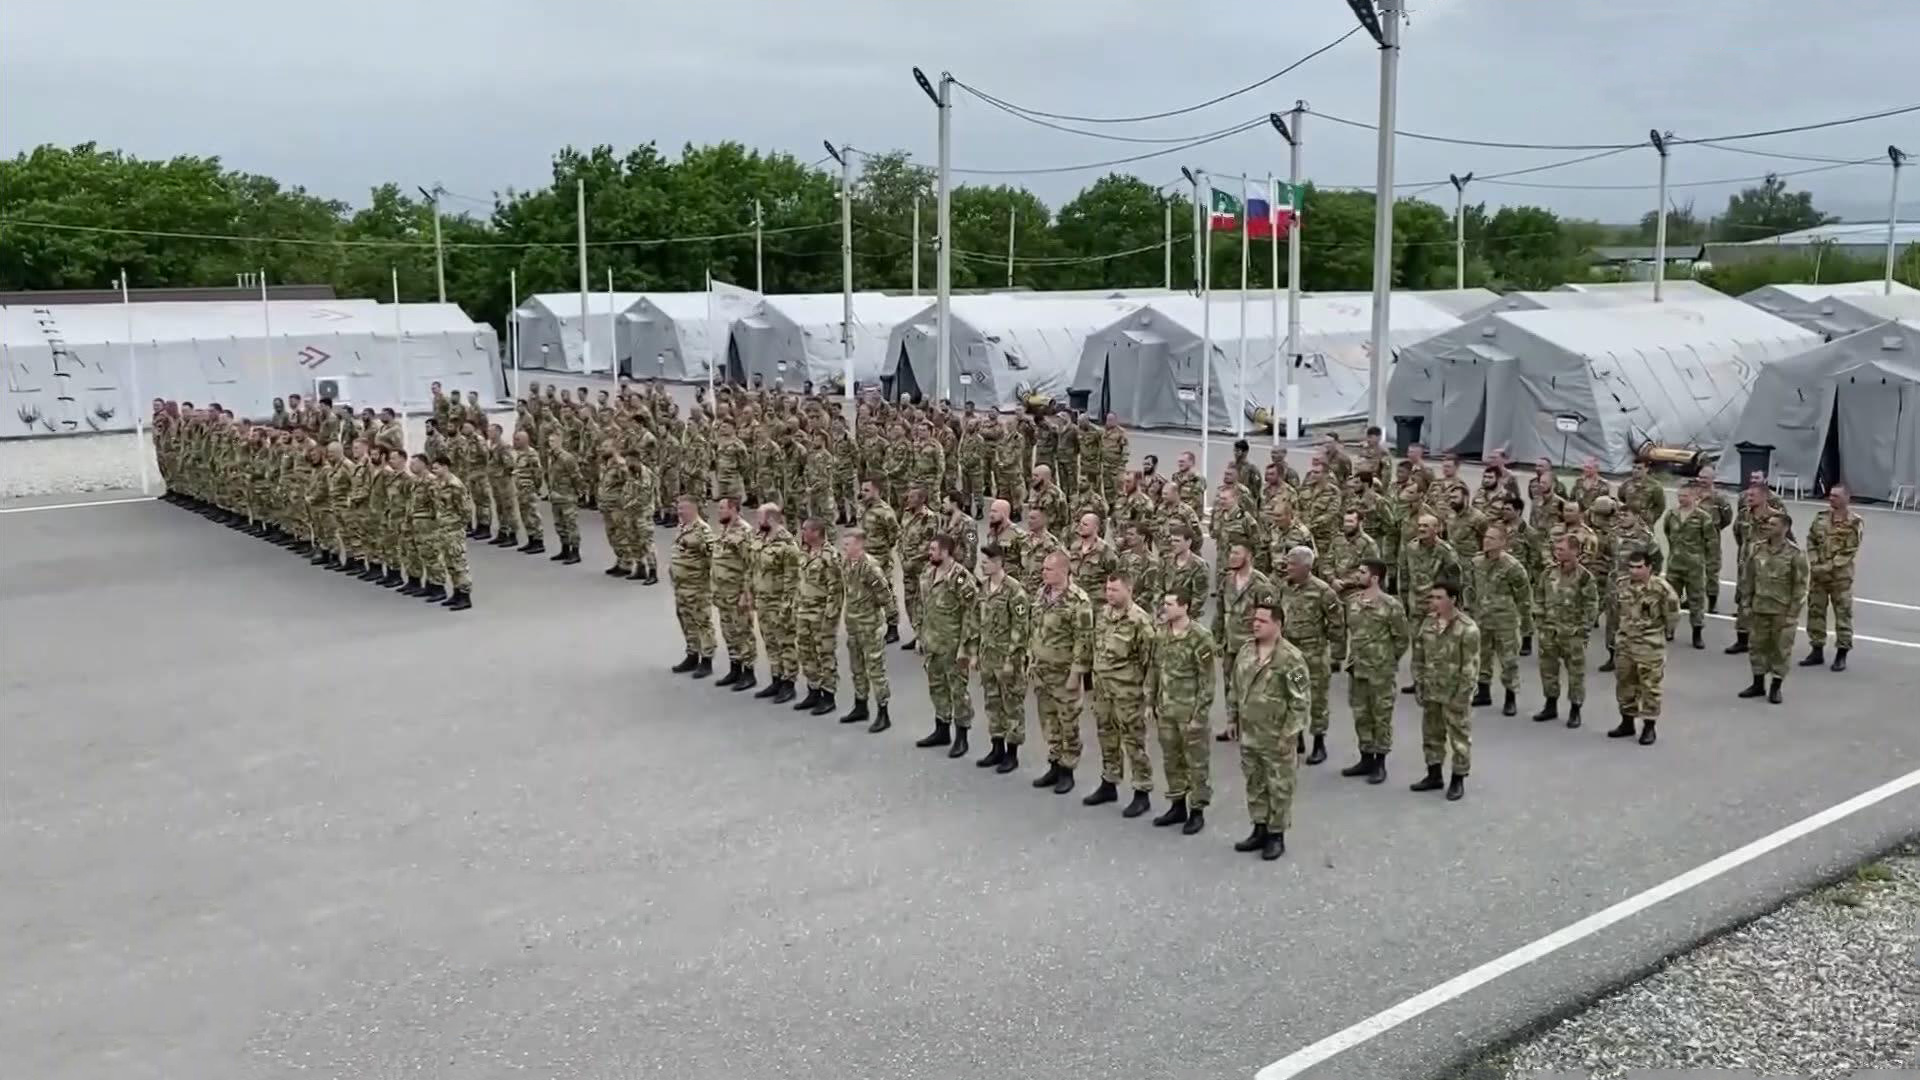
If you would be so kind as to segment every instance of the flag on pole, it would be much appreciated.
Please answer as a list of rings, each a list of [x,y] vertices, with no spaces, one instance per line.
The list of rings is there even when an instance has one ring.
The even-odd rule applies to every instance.
[[[1277,197],[1271,205],[1265,198],[1250,198],[1248,204],[1248,235],[1255,238],[1287,235],[1296,219],[1296,198],[1291,186],[1283,182],[1278,182],[1273,186]]]
[[[1210,188],[1210,231],[1239,231],[1243,212],[1242,203],[1231,194],[1215,188]]]

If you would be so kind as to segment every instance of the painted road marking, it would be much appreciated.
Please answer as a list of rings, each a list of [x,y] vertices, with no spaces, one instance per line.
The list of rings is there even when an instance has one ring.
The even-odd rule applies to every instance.
[[[10,514],[51,511],[87,507],[119,505],[155,501],[156,497],[150,496],[134,497],[82,502],[16,507],[0,507],[0,514]]]
[[[1861,634],[1856,632],[1853,636],[1855,640],[1915,649],[1920,649],[1920,643]],[[1735,621],[1735,617],[1717,613],[1708,613],[1708,618],[1724,621]],[[1796,627],[1798,631],[1804,632],[1804,625]]]
[[[1911,611],[1920,612],[1920,605],[1862,598],[1855,596],[1854,603]],[[1719,584],[1730,587],[1737,587],[1736,582],[1722,579]]]
[[[1818,812],[1481,965],[1301,1049],[1259,1070],[1255,1080],[1287,1080],[1509,973],[1548,956],[1669,899],[1718,878],[1777,849],[1920,785],[1920,768]]]

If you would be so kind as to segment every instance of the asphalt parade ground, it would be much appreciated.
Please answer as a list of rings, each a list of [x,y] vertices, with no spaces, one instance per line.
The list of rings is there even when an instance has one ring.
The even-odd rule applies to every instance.
[[[1793,668],[1781,707],[1735,699],[1749,674],[1725,619],[1708,622],[1708,651],[1673,648],[1657,746],[1608,739],[1613,681],[1589,669],[1588,725],[1533,724],[1538,669],[1524,657],[1520,717],[1476,709],[1474,770],[1464,802],[1407,791],[1420,772],[1418,714],[1402,696],[1387,785],[1338,777],[1356,753],[1341,677],[1334,680],[1332,760],[1302,773],[1287,857],[1269,864],[1230,849],[1247,828],[1235,747],[1215,745],[1209,827],[1194,838],[1079,804],[1096,768],[1090,715],[1081,787],[1063,798],[1027,786],[1044,764],[1033,721],[1023,770],[1005,777],[912,745],[931,723],[917,658],[889,650],[895,728],[877,736],[667,673],[682,652],[667,588],[612,580],[597,514],[584,513],[582,566],[473,545],[474,610],[455,614],[333,572],[173,506],[118,497],[0,505],[0,1075],[30,1077],[341,1077],[1014,1078],[1433,1078],[1481,1048],[1920,830],[1920,516],[1869,510],[1850,672]]]

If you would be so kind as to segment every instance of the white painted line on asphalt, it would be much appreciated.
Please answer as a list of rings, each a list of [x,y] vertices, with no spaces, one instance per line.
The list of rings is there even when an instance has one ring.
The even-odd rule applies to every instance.
[[[1855,640],[1915,649],[1920,649],[1920,642],[1914,642],[1855,633],[1853,636]],[[1735,617],[1717,613],[1709,613],[1707,617],[1723,621],[1735,621]],[[1801,626],[1796,628],[1804,633],[1805,627]]]
[[[0,507],[0,514],[10,514],[40,512],[99,506],[108,506],[155,501],[156,497],[150,496],[133,497],[82,502],[16,507]]]
[[[1256,1080],[1289,1080],[1308,1070],[1509,973],[1548,956],[1661,903],[1711,881],[1792,842],[1920,785],[1920,768],[1785,827],[1485,963],[1289,1055],[1257,1071]]]
[[[1855,596],[1854,603],[1911,611],[1920,612],[1920,605],[1910,604],[1888,601],[1869,599]],[[1723,579],[1719,584],[1730,587],[1737,587],[1737,582]]]

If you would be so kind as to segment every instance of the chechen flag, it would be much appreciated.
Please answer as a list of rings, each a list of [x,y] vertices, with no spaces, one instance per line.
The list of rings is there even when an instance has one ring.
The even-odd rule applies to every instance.
[[[1211,231],[1239,231],[1243,208],[1240,201],[1230,194],[1213,187],[1211,193],[1210,226]]]
[[[1265,199],[1251,197],[1248,201],[1248,236],[1255,237],[1282,236],[1287,234],[1295,221],[1297,204],[1293,190],[1289,184],[1281,183],[1274,185],[1278,201],[1272,205]]]

